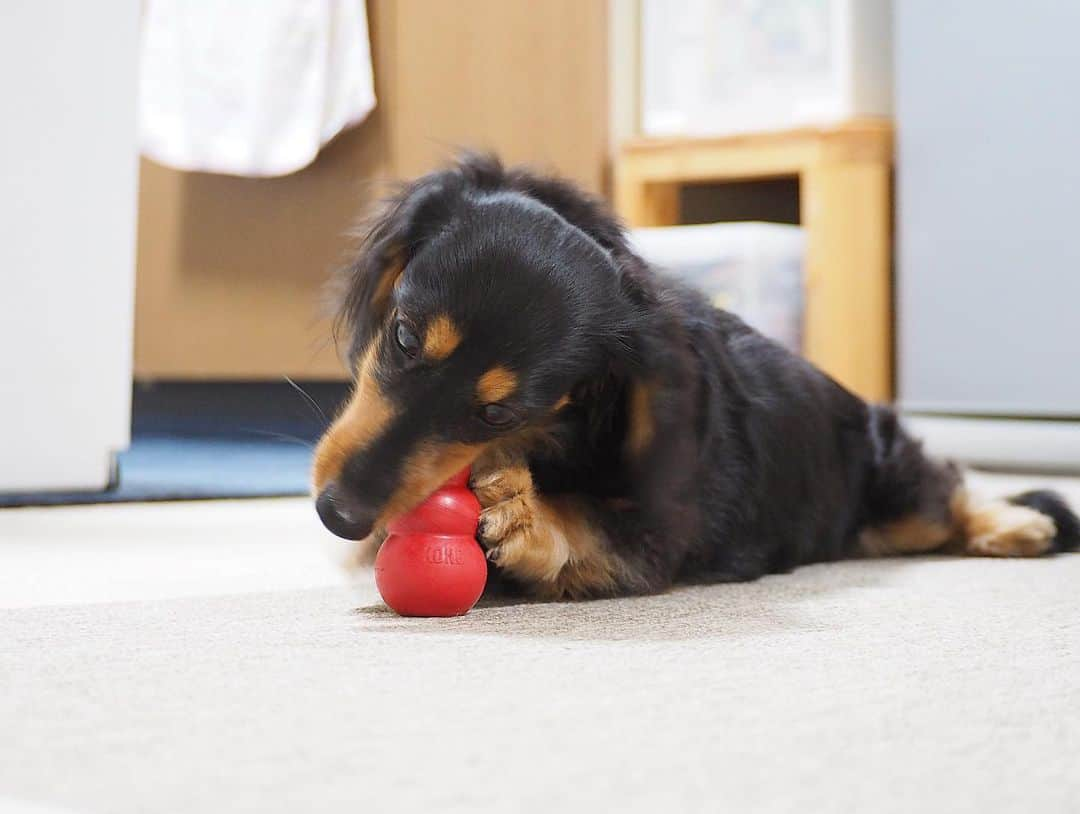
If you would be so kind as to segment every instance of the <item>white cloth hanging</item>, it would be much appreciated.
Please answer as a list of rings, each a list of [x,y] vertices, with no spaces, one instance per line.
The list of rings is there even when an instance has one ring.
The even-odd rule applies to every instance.
[[[365,0],[148,0],[144,4],[140,74],[140,137],[142,152],[154,160],[180,169],[249,176],[273,176],[291,173],[311,163],[322,146],[345,128],[361,121],[375,105]]]

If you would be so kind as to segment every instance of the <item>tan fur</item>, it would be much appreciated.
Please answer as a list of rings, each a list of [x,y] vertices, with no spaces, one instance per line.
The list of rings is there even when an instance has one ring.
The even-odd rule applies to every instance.
[[[434,491],[453,475],[470,465],[483,450],[485,446],[457,443],[445,444],[426,441],[407,457],[402,467],[402,474],[398,485],[375,522],[375,529],[381,528],[392,519],[409,510]]]
[[[590,521],[582,505],[572,497],[541,497],[536,493],[529,471],[521,461],[505,454],[497,453],[474,466],[473,486],[482,506],[481,538],[487,547],[492,561],[528,586],[536,596],[544,598],[576,598],[614,593],[621,569],[618,559],[611,554],[605,537]]]
[[[923,553],[939,549],[953,537],[954,531],[949,523],[931,520],[919,515],[912,515],[883,526],[863,530],[859,538],[859,546],[865,554],[872,556],[882,556],[905,553]]]
[[[338,477],[346,460],[369,445],[395,415],[394,407],[383,397],[375,378],[374,359],[377,338],[363,355],[359,364],[354,392],[346,407],[322,439],[315,450],[313,468],[313,484],[316,495],[329,482]],[[418,446],[403,462],[401,480],[375,522],[376,535],[393,518],[410,509],[452,476],[469,465],[483,449],[483,445],[427,443]]]
[[[1018,557],[1040,556],[1049,550],[1056,534],[1056,525],[1051,518],[1027,507],[1013,505],[1002,500],[981,500],[972,496],[964,490],[958,490],[952,501],[952,510],[962,533],[964,552],[974,556]]]
[[[461,335],[458,329],[451,319],[445,315],[439,315],[430,320],[425,331],[423,346],[424,357],[432,360],[441,361],[449,357],[461,342]]]
[[[513,394],[517,388],[518,380],[515,373],[503,366],[495,366],[481,375],[477,381],[476,392],[478,400],[484,404],[498,402]]]
[[[571,403],[571,399],[569,394],[565,394],[558,399],[558,401],[552,406],[552,412],[557,412],[567,406]]]
[[[312,479],[315,492],[319,492],[328,482],[337,478],[345,462],[350,456],[366,447],[379,433],[394,415],[394,408],[382,394],[375,378],[375,355],[376,341],[371,344],[363,355],[358,366],[356,382],[350,401],[318,444],[314,453]]]
[[[652,398],[652,388],[646,383],[635,380],[631,385],[629,396],[629,423],[626,441],[626,448],[628,453],[634,456],[639,456],[651,442],[655,433],[655,428],[651,402]]]
[[[372,298],[372,307],[375,313],[381,313],[388,303],[392,292],[400,281],[404,270],[404,266],[400,259],[395,258],[382,272]]]
[[[982,499],[972,496],[966,489],[958,488],[952,495],[949,508],[950,518],[948,522],[912,515],[882,526],[862,530],[858,542],[862,551],[869,556],[921,553],[939,550],[976,556],[1038,556],[1049,551],[1057,530],[1052,519],[1030,508],[1014,505],[1000,499]]]

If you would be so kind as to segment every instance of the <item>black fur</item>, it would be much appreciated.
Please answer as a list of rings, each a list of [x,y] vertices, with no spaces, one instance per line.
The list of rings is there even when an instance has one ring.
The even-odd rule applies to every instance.
[[[1011,497],[1008,501],[1014,504],[1031,508],[1052,518],[1056,524],[1057,533],[1053,542],[1052,552],[1061,552],[1074,551],[1080,548],[1080,521],[1058,493],[1046,490],[1033,490]]]
[[[914,515],[949,523],[949,500],[961,479],[953,467],[929,460],[887,407],[867,405],[813,366],[707,302],[701,294],[649,267],[629,247],[622,228],[604,204],[566,183],[501,166],[494,158],[469,155],[453,167],[405,186],[376,222],[350,271],[342,321],[353,356],[368,345],[396,308],[418,320],[443,311],[465,326],[466,342],[443,368],[406,370],[386,334],[378,350],[383,391],[400,410],[395,424],[369,451],[348,463],[338,487],[384,499],[398,460],[421,438],[477,444],[541,426],[546,440],[529,449],[529,465],[541,494],[573,493],[589,501],[591,515],[629,570],[617,591],[654,591],[683,578],[750,579],[807,563],[854,556],[860,530]],[[494,364],[510,367],[521,379],[512,405],[522,421],[509,431],[496,431],[477,422],[470,400],[474,377]],[[1078,521],[1060,499],[1042,491],[1015,499],[1055,518],[1061,549],[1077,547]],[[644,450],[627,450],[631,387],[649,387],[652,434]],[[396,262],[408,269],[393,302],[381,310],[372,303],[381,271]],[[563,393],[572,393],[572,404],[552,417],[551,407]]]

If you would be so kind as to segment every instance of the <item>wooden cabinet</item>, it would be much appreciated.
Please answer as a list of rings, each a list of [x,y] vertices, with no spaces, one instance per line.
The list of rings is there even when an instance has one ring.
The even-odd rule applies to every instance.
[[[554,168],[596,193],[603,188],[608,149],[606,0],[454,0],[408,0],[378,4],[386,25],[381,34],[388,155],[394,171],[409,178],[438,164],[457,146],[496,150],[507,162],[525,162]]]
[[[608,151],[607,0],[368,0],[378,107],[369,119],[332,142],[311,167],[278,179],[253,179],[180,172],[143,160],[140,194],[134,371],[139,379],[216,379],[337,378],[345,375],[329,342],[329,321],[320,314],[322,284],[347,251],[349,227],[392,178],[413,176],[436,166],[461,147],[496,150],[508,161],[532,163],[559,171],[594,191],[604,190]]]

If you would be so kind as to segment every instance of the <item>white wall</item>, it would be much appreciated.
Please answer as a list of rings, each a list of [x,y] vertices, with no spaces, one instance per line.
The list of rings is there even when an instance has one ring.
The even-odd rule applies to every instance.
[[[136,79],[139,0],[5,0],[0,7],[0,94],[4,119],[0,131],[0,491],[101,488],[107,483],[112,453],[125,447],[129,441],[137,170],[136,129]]]

